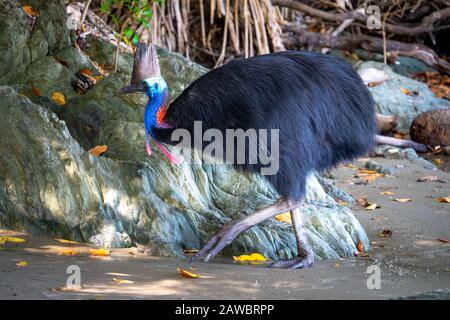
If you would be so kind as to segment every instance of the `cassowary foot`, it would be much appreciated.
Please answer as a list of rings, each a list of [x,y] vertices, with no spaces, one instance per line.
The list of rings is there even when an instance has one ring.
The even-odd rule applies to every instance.
[[[292,222],[297,244],[298,253],[298,257],[288,260],[281,260],[273,263],[268,267],[275,268],[288,268],[295,269],[308,268],[313,266],[314,262],[314,254],[307,240],[306,233],[303,224],[299,208],[290,211]]]
[[[314,262],[314,258],[313,254],[305,257],[298,257],[288,260],[282,260],[275,262],[268,267],[272,268],[286,268],[295,269],[308,268],[313,266]]]
[[[229,244],[244,231],[256,225],[269,218],[281,213],[295,209],[299,204],[298,202],[289,200],[282,200],[271,206],[257,211],[251,215],[241,219],[223,228],[214,236],[208,242],[201,250],[190,259],[190,264],[203,257],[205,262],[209,261],[221,251],[225,246]]]
[[[216,235],[212,237],[204,247],[196,254],[190,259],[190,263],[192,263],[199,259],[199,258],[204,257],[204,261],[207,262],[216,256],[224,247],[232,242],[240,233],[247,228],[242,229],[242,222],[238,221],[221,229]]]

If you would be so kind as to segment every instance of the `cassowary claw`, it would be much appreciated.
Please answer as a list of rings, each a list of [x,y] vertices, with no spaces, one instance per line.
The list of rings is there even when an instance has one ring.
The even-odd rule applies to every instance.
[[[204,261],[207,262],[216,256],[223,248],[229,244],[247,228],[243,229],[240,220],[228,226],[224,227],[221,231],[211,238],[205,246],[196,254],[190,259],[190,263],[194,262],[200,258],[204,257]]]
[[[287,260],[283,260],[277,261],[273,263],[268,267],[272,268],[286,268],[295,269],[308,268],[313,266],[314,262],[314,256],[307,256],[305,257],[297,257],[293,259]]]

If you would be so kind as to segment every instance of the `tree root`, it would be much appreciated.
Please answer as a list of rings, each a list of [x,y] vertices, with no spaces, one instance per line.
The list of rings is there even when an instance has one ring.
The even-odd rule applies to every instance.
[[[380,135],[376,135],[375,140],[377,144],[385,144],[390,145],[401,148],[411,148],[418,152],[424,152],[428,151],[428,150],[427,146],[413,141],[408,140],[404,140]]]

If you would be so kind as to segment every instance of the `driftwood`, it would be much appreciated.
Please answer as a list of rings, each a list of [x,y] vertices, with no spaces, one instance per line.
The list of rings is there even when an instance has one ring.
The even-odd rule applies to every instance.
[[[415,118],[412,123],[410,129],[410,135],[412,140],[421,143],[431,146],[450,146],[450,109],[440,109],[438,110],[431,110],[423,113]]]
[[[398,123],[399,117],[394,115],[385,115],[378,113],[376,113],[376,121],[378,129],[380,133],[388,133],[392,131],[397,125]]]
[[[283,35],[284,44],[289,48],[298,48],[306,45],[314,47],[325,48],[332,48],[346,50],[358,48],[371,52],[383,53],[384,49],[383,43],[383,39],[365,35],[357,35],[341,36],[337,37],[326,33],[322,34],[308,31],[303,27],[291,24],[287,24],[282,30],[293,33],[293,35]],[[450,63],[442,59],[431,49],[426,46],[419,44],[411,44],[390,40],[386,40],[386,50],[399,55],[411,57],[421,61],[430,67],[435,68],[447,74],[450,74]]]
[[[317,9],[297,1],[287,0],[273,0],[272,4],[296,10],[301,11],[311,16],[330,21],[339,22],[343,22],[349,19],[353,19],[361,24],[362,27],[366,26],[367,20],[369,16],[359,9],[350,12],[342,13],[329,12]],[[415,26],[397,25],[385,23],[384,28],[386,32],[393,33],[398,35],[413,36],[421,35],[432,32],[434,29],[434,24],[439,21],[444,20],[450,17],[450,7],[448,7],[431,13],[423,18],[421,22]]]

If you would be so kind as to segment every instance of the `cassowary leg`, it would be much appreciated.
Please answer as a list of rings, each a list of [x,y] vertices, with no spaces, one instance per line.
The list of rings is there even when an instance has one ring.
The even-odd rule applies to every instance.
[[[301,216],[300,209],[296,208],[290,212],[294,231],[297,243],[298,252],[298,256],[296,258],[289,260],[281,260],[274,263],[269,267],[276,268],[290,268],[294,269],[305,268],[311,267],[314,263],[314,254],[307,240],[305,229],[303,223]]]
[[[210,240],[197,254],[192,257],[190,261],[191,263],[202,257],[207,261],[211,259],[216,255],[227,245],[244,231],[260,223],[265,220],[287,211],[293,210],[299,206],[299,202],[291,200],[281,200],[273,205],[257,211],[253,214],[236,221],[225,227],[214,236]]]

